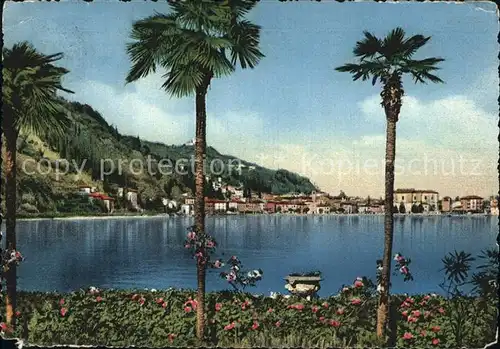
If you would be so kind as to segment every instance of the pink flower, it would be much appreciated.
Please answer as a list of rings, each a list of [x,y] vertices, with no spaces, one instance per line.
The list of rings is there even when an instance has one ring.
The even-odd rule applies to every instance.
[[[334,327],[338,327],[340,326],[340,322],[335,320],[331,320],[330,323],[331,326]]]
[[[402,316],[407,317],[408,315],[408,311],[403,311],[402,314]]]
[[[144,305],[145,301],[145,298],[141,297],[139,300],[139,302],[141,306]]]
[[[419,310],[416,310],[412,312],[414,316],[418,318],[418,316],[419,318],[421,314]]]
[[[275,324],[276,327],[280,327],[281,323],[280,321],[277,321]]]
[[[100,296],[97,296],[96,299],[97,302],[100,302],[104,299]]]
[[[252,330],[257,330],[259,327],[259,323],[256,321],[254,321],[252,326]]]
[[[408,316],[407,321],[410,322],[417,322],[418,319],[416,317]]]
[[[410,307],[411,306],[410,303],[409,303],[405,301],[401,304],[401,307]]]
[[[63,307],[63,308],[60,309],[60,313],[62,317],[66,317],[65,316],[67,312],[67,309]]]
[[[214,267],[217,268],[221,268],[222,266],[222,262],[220,260],[216,260],[214,263]]]
[[[186,313],[190,313],[192,310],[192,308],[188,306],[186,306],[185,305],[184,310]]]
[[[220,303],[216,303],[215,308],[215,309],[217,312],[221,310],[222,306],[222,304]]]
[[[321,322],[325,322],[325,318],[326,317],[322,316],[320,317],[319,318],[320,323]]]
[[[139,296],[138,294],[134,294],[131,298],[132,300],[136,300]]]
[[[316,306],[313,306],[312,308],[312,312],[315,313],[320,309]]]
[[[426,295],[426,297],[425,295],[423,299],[425,300],[429,300],[431,298],[430,295]]]
[[[431,331],[435,332],[435,333],[440,331],[440,326],[435,326],[431,328]]]
[[[342,290],[342,292],[348,292],[350,289],[348,287],[344,287]]]
[[[5,331],[8,327],[6,323],[2,322],[1,321],[0,326],[1,331]]]
[[[433,338],[435,339],[432,339],[432,344],[434,345],[438,345],[440,342],[441,341],[437,338]]]
[[[325,303],[322,303],[322,305],[326,310],[329,306],[330,305],[326,302],[323,302]]]
[[[300,311],[304,309],[304,305],[300,303],[296,305],[295,304],[295,309],[299,310]]]
[[[396,259],[399,263],[399,261],[404,261],[404,257],[401,255],[397,255]]]
[[[189,244],[185,244],[184,248],[185,247],[187,249],[191,248],[191,245]]]
[[[405,266],[404,266],[400,268],[400,271],[401,273],[406,275],[409,272],[407,267]]]
[[[159,304],[164,302],[164,299],[163,298],[159,298],[154,301],[158,304]]]
[[[232,260],[237,260],[237,257],[236,256],[232,256],[231,259]]]
[[[405,302],[412,304],[414,303],[414,300],[412,298],[408,297],[409,298],[406,298]]]
[[[196,233],[194,232],[189,232],[187,235],[188,240],[194,240],[196,237]]]
[[[161,306],[163,307],[161,308],[166,308],[167,304],[166,302],[163,302]]]
[[[344,309],[342,308],[338,308],[340,309],[337,309],[336,313],[339,315],[345,314],[344,313]]]
[[[232,323],[225,326],[224,329],[225,330],[232,330],[235,326],[235,322],[232,322]]]
[[[424,330],[423,329],[420,333],[421,336],[426,336],[426,331]]]
[[[403,339],[408,340],[412,339],[413,337],[413,335],[411,333],[407,332],[405,332],[403,336]]]
[[[21,312],[20,311],[16,311],[15,315],[16,317],[20,317],[21,316]]]
[[[267,312],[270,313],[274,311],[273,308],[269,308]]]
[[[208,242],[207,240],[206,247],[209,248],[213,248],[215,245],[213,241],[209,240]]]
[[[59,302],[59,303],[61,306],[65,304],[65,300],[63,299],[62,298]]]
[[[356,281],[355,281],[354,285],[356,288],[360,288],[364,286],[363,282],[358,280]]]
[[[361,300],[358,298],[354,298],[351,302],[351,304],[356,305],[357,305],[361,303]]]
[[[445,314],[445,311],[442,307],[438,309],[438,312],[441,314]]]
[[[176,336],[175,334],[170,334],[167,336],[170,342],[171,344]]]

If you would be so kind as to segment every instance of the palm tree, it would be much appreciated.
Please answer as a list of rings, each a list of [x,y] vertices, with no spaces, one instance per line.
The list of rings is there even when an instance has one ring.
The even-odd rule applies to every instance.
[[[440,58],[428,58],[421,60],[411,59],[417,50],[426,44],[430,38],[422,35],[417,35],[407,38],[402,28],[395,28],[385,38],[381,39],[366,31],[362,40],[357,42],[353,52],[358,61],[357,63],[351,63],[335,68],[337,71],[351,73],[354,81],[361,79],[365,80],[371,79],[374,86],[378,79],[382,86],[381,98],[387,121],[386,136],[385,197],[385,213],[384,228],[385,234],[382,277],[380,286],[381,288],[379,304],[377,315],[377,334],[380,338],[385,337],[388,316],[389,288],[393,235],[393,211],[389,208],[393,207],[394,183],[394,170],[396,135],[396,122],[398,121],[404,93],[402,81],[403,75],[411,75],[415,82],[425,83],[429,81],[436,83],[443,83],[441,79],[431,73],[439,69],[436,65],[444,60]]]
[[[208,89],[213,79],[232,74],[238,61],[241,68],[254,68],[263,56],[259,49],[260,27],[244,19],[245,15],[255,6],[256,2],[249,0],[239,0],[220,3],[216,2],[204,2],[197,0],[169,3],[171,11],[167,14],[156,14],[134,23],[131,36],[134,42],[128,45],[127,50],[132,62],[132,67],[126,79],[127,84],[156,71],[157,65],[166,71],[163,87],[171,96],[180,97],[195,95],[196,118],[195,153],[195,227],[198,234],[205,234],[204,175],[203,164],[206,153],[206,97]],[[201,341],[204,331],[204,305],[206,265],[197,262],[197,336]]]
[[[47,55],[40,53],[29,42],[22,42],[14,45],[11,49],[3,48],[3,83],[2,130],[5,136],[6,153],[5,157],[6,197],[6,247],[10,250],[16,250],[16,236],[15,232],[16,218],[16,143],[20,133],[33,133],[39,135],[45,135],[49,133],[61,135],[68,124],[67,119],[61,108],[61,100],[55,95],[58,90],[70,93],[74,93],[62,87],[61,82],[63,76],[69,72],[65,69],[51,64],[63,58],[62,53]],[[16,304],[16,268],[14,264],[7,273],[6,319],[8,324],[15,325],[13,320]]]

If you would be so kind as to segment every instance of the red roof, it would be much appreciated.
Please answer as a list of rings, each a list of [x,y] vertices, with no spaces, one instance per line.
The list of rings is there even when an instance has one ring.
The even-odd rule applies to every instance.
[[[108,196],[102,193],[94,192],[95,193],[90,193],[89,196],[95,198],[103,200],[114,200],[114,198]]]

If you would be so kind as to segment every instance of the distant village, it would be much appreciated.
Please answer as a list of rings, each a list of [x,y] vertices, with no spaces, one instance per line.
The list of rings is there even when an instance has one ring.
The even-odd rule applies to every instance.
[[[315,215],[338,214],[383,214],[385,210],[383,198],[357,197],[348,196],[342,191],[337,195],[333,195],[320,191],[309,194],[293,193],[278,195],[267,193],[254,192],[241,186],[224,185],[219,179],[212,183],[214,191],[218,193],[217,197],[205,197],[205,210],[207,215],[238,214],[308,214]],[[452,198],[448,196],[440,198],[438,191],[408,188],[394,190],[393,213],[409,215],[414,214],[427,215],[450,214],[476,214],[499,215],[498,197],[493,196],[486,198],[475,195],[470,195]],[[140,206],[137,190],[120,188],[114,197],[101,193],[91,186],[81,185],[79,189],[80,194],[87,195],[92,200],[99,200],[107,213],[113,213],[115,200],[125,200],[128,204],[128,210],[144,213],[144,209]],[[164,213],[187,216],[194,215],[195,197],[185,192],[179,200],[163,199],[162,203]]]

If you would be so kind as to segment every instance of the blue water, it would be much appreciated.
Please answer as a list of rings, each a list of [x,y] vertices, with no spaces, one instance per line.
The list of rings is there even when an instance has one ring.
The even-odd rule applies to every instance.
[[[196,288],[195,262],[183,247],[186,229],[193,222],[191,218],[155,217],[120,219],[20,221],[18,225],[18,247],[26,258],[18,270],[18,287],[23,290],[68,291],[90,286],[105,288]],[[228,216],[207,218],[207,231],[215,236],[220,246],[216,255],[226,258],[236,254],[247,268],[262,268],[265,277],[251,292],[269,294],[270,290],[285,293],[283,278],[289,273],[320,270],[324,278],[319,295],[335,294],[343,283],[350,283],[358,276],[375,277],[375,261],[382,256],[383,242],[383,216]],[[416,280],[405,284],[400,276],[393,278],[393,291],[413,293],[426,292],[440,292],[439,284],[443,279],[441,258],[449,252],[463,250],[475,254],[488,247],[494,247],[498,226],[498,217],[407,217],[395,217],[394,252],[400,252],[412,259],[411,269]],[[207,290],[228,289],[227,283],[214,272],[207,275]]]

